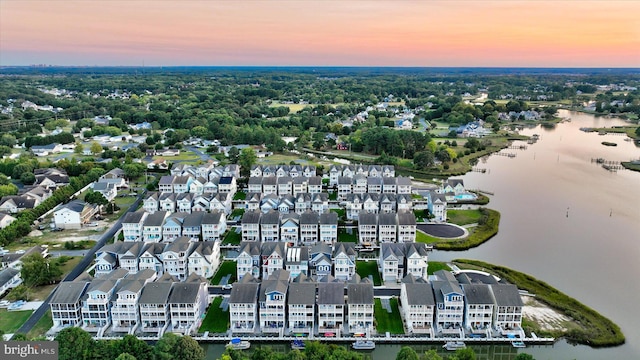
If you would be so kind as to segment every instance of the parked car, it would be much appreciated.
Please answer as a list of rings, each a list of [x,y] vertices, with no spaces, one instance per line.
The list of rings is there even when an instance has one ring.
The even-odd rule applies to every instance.
[[[6,308],[11,304],[10,302],[6,300],[2,300],[1,302],[0,300],[0,308]]]
[[[92,222],[85,224],[85,226],[90,227],[97,227],[98,225],[99,224],[95,222]]]
[[[22,300],[20,300],[15,302],[8,307],[8,310],[18,310],[23,307],[26,302]]]
[[[14,253],[19,254],[24,254],[25,252],[25,250],[18,250]]]

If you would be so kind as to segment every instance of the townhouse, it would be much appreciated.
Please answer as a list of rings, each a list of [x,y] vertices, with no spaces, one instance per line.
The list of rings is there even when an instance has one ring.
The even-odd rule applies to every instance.
[[[297,277],[301,274],[305,276],[309,275],[309,248],[305,246],[290,246],[285,249],[286,253],[284,264],[284,269],[289,273],[291,280]]]
[[[227,230],[227,225],[225,216],[220,211],[214,211],[210,213],[205,213],[201,220],[202,240],[205,241],[217,241],[221,240],[222,236]]]
[[[317,279],[322,278],[328,275],[331,275],[332,269],[332,251],[331,246],[325,243],[319,243],[310,248],[309,263],[309,276]]]
[[[171,326],[168,331],[185,335],[194,334],[199,328],[208,303],[207,284],[207,280],[195,274],[191,274],[184,282],[178,283],[173,283],[170,295],[167,302],[169,309]]]
[[[234,284],[229,299],[230,329],[232,334],[245,333],[254,334],[258,329],[258,311],[257,300],[259,296],[260,283],[256,282],[251,274],[246,274],[240,281]]]
[[[254,242],[240,242],[239,253],[236,259],[237,273],[238,281],[241,281],[246,274],[250,274],[254,278],[260,278],[261,272],[261,252],[260,243]]]
[[[170,314],[168,306],[168,302],[174,280],[167,274],[156,281],[147,283],[143,287],[141,294],[138,301],[140,318],[140,330],[145,333],[156,333],[159,337],[166,330],[170,323]]]
[[[138,273],[134,276],[128,276],[119,282],[114,293],[114,298],[111,304],[111,320],[112,324],[111,331],[116,332],[124,332],[133,334],[139,325],[139,316],[138,301],[140,297],[143,286],[147,283],[154,280],[156,276],[154,271],[148,269]]]
[[[241,221],[242,237],[242,241],[249,241],[256,242],[261,241],[260,236],[260,223],[261,213],[257,211],[249,211],[244,213]]]
[[[344,286],[343,282],[321,282],[317,284],[318,293],[317,298],[317,321],[319,334],[327,336],[330,335],[340,336],[344,331],[343,324],[344,326],[345,309]],[[327,280],[331,280],[329,275]]]
[[[400,299],[400,311],[409,334],[428,334],[430,337],[434,337],[434,329],[433,324],[434,316],[435,300],[431,284],[422,278],[415,277],[409,273],[402,281]]]
[[[193,249],[195,243],[191,242],[188,237],[180,237],[166,246],[161,255],[164,271],[175,277],[179,280],[183,280],[187,278],[188,264],[188,257]]]
[[[464,337],[463,323],[464,321],[464,293],[458,282],[450,272],[444,270],[440,270],[433,273],[437,280],[431,282],[434,292],[434,296],[436,304],[436,311],[435,315],[436,321],[436,332],[445,335],[456,336],[461,338]]]
[[[351,279],[355,273],[356,258],[357,254],[354,244],[350,243],[336,243],[333,252],[333,276],[337,279],[343,281],[347,281]]]
[[[85,281],[72,281],[70,282],[62,282],[58,285],[57,289],[49,302],[53,324],[53,329],[61,329],[70,326],[72,327],[81,325],[82,317],[81,309],[82,305],[81,300],[84,293],[89,283]]]
[[[357,283],[349,283],[347,286],[347,308],[348,332],[355,335],[371,335],[374,329],[374,304],[373,283],[367,279]]]
[[[145,242],[160,242],[162,239],[162,234],[163,226],[165,218],[169,215],[169,212],[163,211],[159,211],[154,213],[147,216],[143,223],[143,238]]]
[[[378,237],[378,216],[374,214],[363,213],[359,215],[358,226],[358,232],[359,242],[361,245],[368,246],[376,245]]]
[[[316,311],[316,291],[317,283],[308,281],[304,275],[300,275],[291,282],[288,287],[287,311],[288,319],[288,332],[295,334],[301,333],[304,334],[314,334]]]
[[[143,224],[148,214],[145,210],[139,210],[134,212],[130,212],[125,215],[122,222],[122,230],[124,241],[141,241],[143,234]]]
[[[188,256],[188,268],[187,270],[188,274],[195,274],[203,278],[209,278],[214,275],[219,266],[220,252],[220,242],[216,241],[207,241],[201,242],[195,244],[192,252]]]
[[[492,296],[490,286],[486,284],[461,284],[465,298],[464,322],[465,324],[465,334],[480,335],[487,337],[491,336],[492,325],[494,313],[494,300]]]
[[[516,286],[511,284],[490,284],[493,297],[495,301],[495,309],[493,323],[494,327],[498,330],[501,335],[506,336],[510,335],[524,337],[524,332],[522,328],[522,313],[523,303]]]
[[[318,214],[314,212],[308,210],[300,215],[299,219],[300,237],[300,243],[305,244],[314,244],[318,242],[319,236],[319,226],[320,220]]]
[[[289,271],[279,269],[263,280],[260,288],[260,295],[258,300],[259,304],[259,324],[260,328],[263,333],[276,333],[282,336],[286,327],[286,306],[289,275]]]
[[[329,244],[337,243],[338,237],[338,214],[334,212],[326,212],[319,215],[319,241]]]
[[[97,334],[100,337],[111,323],[111,318],[110,314],[111,306],[111,301],[118,282],[129,272],[123,269],[117,269],[106,275],[102,278],[93,280],[89,285],[83,298],[81,310],[83,329],[88,332]]]
[[[276,211],[272,210],[262,215],[259,217],[260,231],[260,241],[265,242],[274,242],[279,241],[280,237],[280,214]]]
[[[380,243],[389,243],[396,242],[397,238],[397,217],[395,213],[383,213],[378,215],[378,239]]]

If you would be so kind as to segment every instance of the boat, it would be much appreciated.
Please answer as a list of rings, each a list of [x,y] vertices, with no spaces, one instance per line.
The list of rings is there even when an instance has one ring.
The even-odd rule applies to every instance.
[[[460,341],[452,341],[448,342],[442,347],[446,349],[446,350],[453,351],[466,348],[466,346],[464,342]]]
[[[375,342],[370,340],[357,340],[356,342],[352,343],[352,348],[356,350],[371,350],[375,349]]]
[[[250,342],[248,341],[244,341],[239,338],[233,338],[225,347],[230,348],[236,350],[242,350],[249,349],[250,347]]]
[[[514,348],[525,348],[526,346],[526,344],[522,341],[512,341],[511,343]]]
[[[305,348],[305,344],[303,340],[299,340],[295,339],[297,340],[293,340],[291,344],[291,348],[294,350],[304,350]]]

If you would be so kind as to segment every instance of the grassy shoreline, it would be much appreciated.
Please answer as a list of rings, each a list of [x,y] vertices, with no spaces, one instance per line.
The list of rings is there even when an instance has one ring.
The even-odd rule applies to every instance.
[[[435,249],[439,250],[460,251],[467,250],[471,248],[476,247],[489,240],[498,233],[500,218],[501,214],[497,211],[492,209],[483,208],[482,211],[486,211],[486,219],[480,221],[480,224],[471,231],[470,235],[464,238],[452,240],[441,238],[437,238],[427,235],[422,234],[416,237],[416,242],[424,242],[433,245]]]
[[[481,268],[515,285],[520,289],[525,290],[536,295],[536,299],[542,302],[572,319],[582,327],[578,329],[573,329],[557,335],[565,338],[571,343],[583,344],[593,347],[610,347],[625,344],[625,338],[618,325],[603,316],[596,311],[563,293],[544,282],[536,279],[529,275],[504,267],[476,260],[457,259],[452,262],[461,267],[470,266]]]

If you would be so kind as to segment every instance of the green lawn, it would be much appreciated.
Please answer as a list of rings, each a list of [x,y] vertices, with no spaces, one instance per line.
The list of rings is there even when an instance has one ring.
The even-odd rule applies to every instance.
[[[6,309],[0,309],[0,330],[7,334],[11,333],[15,333],[24,323],[29,318],[33,311],[32,310],[18,311],[9,311]]]
[[[57,284],[52,284],[48,285],[37,286],[29,290],[30,300],[35,301],[42,301],[56,288]],[[63,275],[63,277],[79,264],[82,259],[82,256],[77,256],[71,257],[67,256],[63,256],[58,258],[54,258],[54,261],[59,261],[61,264],[61,268]]]
[[[230,217],[231,219],[237,216],[241,216],[245,213],[245,209],[237,208],[235,209],[234,209],[230,215]]]
[[[424,243],[428,244],[440,241],[442,241],[442,239],[440,239],[430,236],[426,234],[421,231],[416,231],[416,242]]]
[[[237,191],[239,192],[236,192],[233,198],[233,200],[245,200],[246,198],[246,193],[242,191]]]
[[[40,336],[44,336],[49,329],[53,326],[52,317],[49,309],[40,319],[31,330],[26,334],[27,338],[32,339]]]
[[[329,200],[333,201],[337,200],[337,194],[338,196],[337,192],[333,192],[329,193]]]
[[[241,240],[242,239],[241,234],[237,233],[234,228],[231,228],[227,233],[224,238],[222,244],[222,245],[226,245],[228,244],[232,245],[236,245],[240,244]]]
[[[223,311],[220,307],[221,302],[222,304],[223,298],[221,297],[216,297],[213,301],[210,306],[199,330],[200,334],[208,331],[211,333],[225,333],[228,329],[230,325],[230,320],[229,311]]]
[[[330,211],[334,212],[338,214],[338,220],[345,220],[346,218],[346,210],[344,209],[331,209]]]
[[[338,228],[338,241],[341,242],[347,242],[356,243],[358,242],[357,237],[357,229],[353,229],[352,234],[348,234],[345,229]]]
[[[403,323],[399,311],[397,298],[392,298],[389,300],[392,312],[390,313],[382,307],[381,300],[379,299],[375,299],[374,312],[376,323],[376,329],[378,333],[382,334],[389,332],[392,334],[404,334]]]
[[[444,262],[429,261],[428,264],[428,274],[431,275],[435,272],[440,270],[444,270],[451,271],[451,268]]]
[[[478,223],[482,215],[481,211],[478,209],[474,210],[448,210],[447,212],[448,222],[458,225],[465,225],[474,223]]]
[[[165,159],[165,160],[169,162],[182,161],[191,161],[200,159],[200,157],[191,151],[185,150],[180,150],[180,154],[176,156],[166,156],[158,155],[153,157],[152,159],[155,160],[159,158]]]
[[[223,261],[218,270],[210,282],[213,285],[218,285],[223,277],[231,273],[231,277],[228,282],[230,284],[237,280],[237,269],[235,261]]]
[[[370,275],[374,276],[373,277],[374,286],[378,286],[382,285],[380,274],[378,270],[376,261],[356,261],[356,272],[362,279],[366,278]]]

